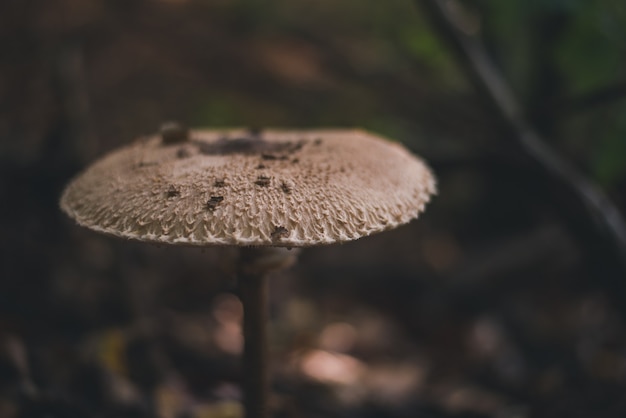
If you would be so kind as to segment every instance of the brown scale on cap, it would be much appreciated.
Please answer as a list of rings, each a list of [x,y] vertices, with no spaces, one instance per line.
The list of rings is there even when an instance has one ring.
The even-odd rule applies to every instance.
[[[177,158],[182,159],[190,157],[192,154],[192,153],[189,149],[185,147],[182,147],[177,150],[176,155]]]
[[[136,164],[134,164],[132,168],[144,168],[149,167],[156,166],[160,163],[153,161],[141,161]]]
[[[214,211],[220,203],[224,200],[224,196],[211,196],[209,200],[208,200],[206,204],[206,208],[210,211]]]
[[[202,246],[215,244],[298,247],[348,241],[398,226],[417,217],[435,191],[435,180],[427,166],[400,145],[361,130],[326,130],[298,131],[264,130],[260,135],[252,135],[245,130],[192,130],[185,145],[193,152],[183,160],[176,155],[181,144],[165,144],[161,135],[128,145],[101,158],[69,184],[61,199],[61,208],[80,224],[95,230],[122,237],[152,242]],[[287,161],[262,159],[263,154],[288,157]],[[267,161],[262,177],[257,168],[259,161]],[[172,184],[178,193],[168,191]],[[144,162],[141,169],[137,169],[138,162]]]
[[[278,155],[272,154],[265,153],[261,154],[262,159],[265,160],[273,161],[278,160],[283,161],[288,159],[288,156],[286,155]]]
[[[160,129],[160,133],[163,144],[167,145],[185,142],[189,139],[190,134],[189,129],[180,124],[176,122],[167,122],[162,125]]]
[[[263,133],[263,129],[259,127],[249,127],[247,131],[250,136],[255,137],[260,137]]]
[[[271,235],[272,240],[277,240],[288,236],[290,234],[289,233],[288,229],[282,226],[275,227]]]
[[[286,194],[290,194],[292,190],[292,188],[289,184],[284,181],[282,182],[281,183],[281,190]]]
[[[168,199],[180,196],[180,192],[175,186],[171,185],[168,189],[166,193],[166,196]]]
[[[271,179],[271,178],[266,176],[260,175],[262,176],[258,176],[256,181],[254,183],[259,186],[264,187],[265,187],[269,186]]]
[[[238,136],[232,139],[225,136],[217,139],[216,141],[208,142],[194,140],[191,142],[198,146],[201,153],[207,155],[230,155],[234,154],[249,155],[264,155],[268,156],[276,154],[292,154],[300,151],[307,141],[305,140],[294,141],[290,140],[276,141],[266,140],[265,138],[254,136]]]

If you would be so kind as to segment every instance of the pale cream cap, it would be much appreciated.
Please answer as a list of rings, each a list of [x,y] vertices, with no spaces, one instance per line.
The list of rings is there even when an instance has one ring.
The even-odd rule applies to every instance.
[[[61,208],[81,225],[106,234],[149,242],[186,245],[232,245],[302,247],[348,241],[396,227],[418,217],[436,189],[434,177],[426,165],[400,145],[361,130],[266,130],[261,133],[239,130],[191,130],[189,140],[164,142],[161,136],[145,138],[106,155],[76,177],[65,190],[61,199]]]

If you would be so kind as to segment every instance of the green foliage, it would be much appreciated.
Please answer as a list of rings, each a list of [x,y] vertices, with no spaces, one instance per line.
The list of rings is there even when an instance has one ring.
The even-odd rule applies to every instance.
[[[425,24],[415,24],[398,28],[398,32],[399,46],[403,48],[406,54],[414,59],[419,60],[430,70],[432,77],[440,84],[448,85],[451,87],[457,87],[463,85],[462,77],[458,73],[457,69],[449,54],[438,38],[437,39]]]
[[[242,117],[241,112],[236,103],[235,104],[229,96],[217,96],[206,100],[206,101],[199,106],[194,117],[194,124],[198,124],[202,126],[234,126],[239,125],[242,121]]]
[[[619,182],[626,181],[626,106],[622,106],[620,114],[616,119],[615,127],[609,133],[606,137],[600,139],[596,152],[593,158],[593,169],[595,176],[601,183],[607,187],[615,186]]]
[[[579,7],[568,30],[565,34],[557,56],[560,68],[567,79],[573,93],[584,92],[610,84],[615,80],[624,76],[626,45],[626,12],[623,5],[618,5],[614,2],[587,2]]]
[[[446,47],[431,30],[415,3],[410,0],[345,0],[338,2],[330,0],[267,0],[248,0],[239,2],[221,2],[220,15],[240,23],[250,22],[240,37],[271,45],[274,39],[281,41],[302,36],[305,44],[312,38],[312,55],[319,54],[314,76],[325,82],[311,86],[294,86],[293,91],[269,98],[228,90],[202,101],[196,112],[195,123],[214,126],[251,124],[305,126],[362,126],[400,139],[413,138],[426,131],[422,127],[433,112],[421,114],[417,104],[429,99],[427,94],[438,95],[437,106],[445,105],[439,114],[455,109],[457,99],[474,94]],[[553,145],[585,167],[604,184],[611,187],[618,183],[626,171],[626,124],[619,102],[602,104],[600,108],[564,111],[559,108],[581,96],[626,80],[626,2],[622,0],[459,0],[480,29],[478,34],[522,101],[529,106],[547,106],[544,110],[526,109],[529,115],[544,111],[553,119],[550,134]],[[385,79],[401,81],[425,95],[416,98],[415,118],[410,111],[399,114],[409,100],[396,98],[402,91],[385,91]],[[334,74],[343,66],[355,68],[355,73]],[[327,46],[334,50],[335,55],[324,56]],[[337,56],[341,56],[346,61],[336,64]],[[281,53],[280,46],[276,45],[276,53]]]

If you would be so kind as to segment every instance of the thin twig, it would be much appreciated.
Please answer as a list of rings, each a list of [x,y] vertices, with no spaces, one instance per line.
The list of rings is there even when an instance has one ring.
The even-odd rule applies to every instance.
[[[510,87],[492,61],[481,42],[474,37],[468,35],[457,27],[443,0],[415,0],[426,14],[437,34],[446,42],[488,106],[508,134],[502,136],[503,140],[507,138],[517,146],[523,154],[530,158],[532,163],[538,171],[554,181],[562,193],[561,212],[568,220],[571,228],[579,234],[581,240],[589,249],[595,242],[586,242],[590,235],[601,238],[603,248],[609,250],[612,263],[619,272],[612,272],[615,277],[622,277],[614,283],[620,290],[622,299],[626,298],[626,283],[623,279],[626,275],[626,224],[618,209],[602,190],[551,149],[527,121]],[[584,220],[572,215],[572,209],[586,215]],[[593,252],[597,255],[599,250],[593,248]]]

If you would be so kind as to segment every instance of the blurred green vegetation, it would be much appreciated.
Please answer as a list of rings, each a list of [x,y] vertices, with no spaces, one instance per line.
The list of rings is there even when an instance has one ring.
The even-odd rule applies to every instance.
[[[284,124],[301,126],[334,125],[362,126],[409,142],[424,132],[442,140],[449,135],[422,125],[428,117],[419,106],[441,107],[439,124],[445,124],[446,117],[457,118],[454,101],[467,103],[473,92],[446,48],[432,32],[413,3],[405,0],[390,0],[385,2],[348,0],[340,2],[304,0],[295,2],[276,0],[263,2],[220,2],[222,6],[215,6],[223,16],[244,24],[243,38],[272,42],[287,37],[300,38],[322,49],[322,57],[315,49],[311,62],[316,65],[302,79],[295,73],[293,87],[311,103],[285,108],[283,103],[250,99],[249,95],[235,95],[227,89],[201,101],[194,113],[193,122],[201,125]],[[560,150],[606,187],[615,188],[626,181],[626,146],[624,88],[626,81],[626,4],[618,0],[591,1],[573,0],[527,1],[467,0],[455,3],[461,25],[481,37],[524,104],[532,120]],[[399,115],[396,107],[387,103],[393,91],[384,92],[385,79],[400,80],[413,89],[415,108]],[[344,65],[352,69],[339,80],[333,80]],[[586,101],[586,97],[604,90],[604,98]],[[328,64],[327,59],[339,55],[345,62]],[[323,55],[325,47],[333,50],[329,57]],[[277,42],[278,54],[286,53]]]

